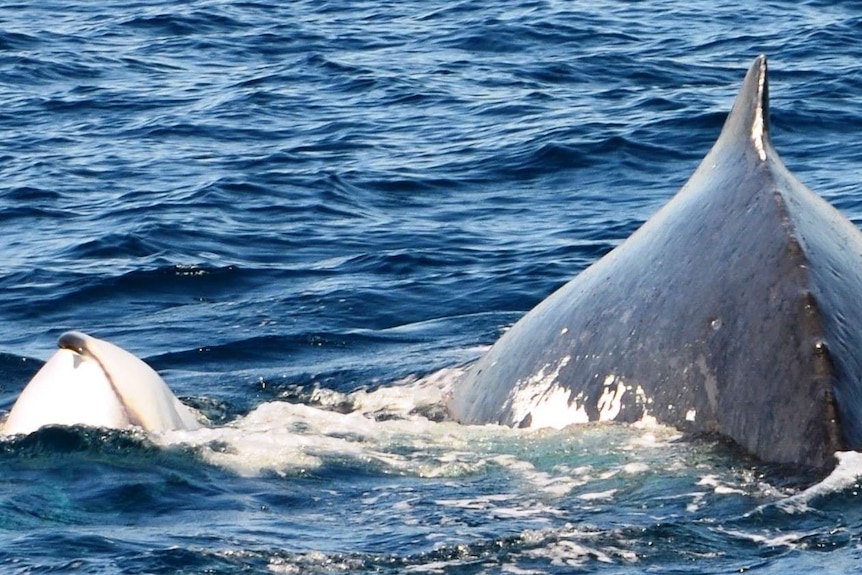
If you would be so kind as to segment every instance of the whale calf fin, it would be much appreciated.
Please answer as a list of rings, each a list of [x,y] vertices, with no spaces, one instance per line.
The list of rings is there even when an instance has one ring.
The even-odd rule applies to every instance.
[[[136,425],[150,432],[197,429],[201,426],[191,409],[180,402],[156,371],[140,359],[117,345],[75,331],[62,334],[57,342],[60,348],[34,376],[21,393],[0,431],[6,435],[30,433],[45,425],[83,425],[120,429]]]

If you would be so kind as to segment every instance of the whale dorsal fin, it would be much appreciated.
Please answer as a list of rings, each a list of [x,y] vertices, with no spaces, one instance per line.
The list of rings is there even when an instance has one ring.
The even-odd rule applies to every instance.
[[[717,148],[728,144],[736,146],[745,139],[749,140],[760,160],[765,161],[768,153],[772,148],[769,136],[769,106],[767,57],[762,55],[756,59],[747,72],[740,90],[722,129],[721,134],[716,144]]]
[[[544,300],[507,331],[493,347],[454,384],[447,404],[454,419],[466,423],[496,423],[537,427],[562,426],[581,421],[637,421],[647,417],[693,433],[720,434],[737,442],[742,448],[766,461],[832,468],[836,450],[862,449],[862,322],[853,321],[862,305],[862,234],[854,224],[801,183],[782,163],[769,138],[767,59],[761,55],[750,67],[717,141],[680,192],[625,241]]]

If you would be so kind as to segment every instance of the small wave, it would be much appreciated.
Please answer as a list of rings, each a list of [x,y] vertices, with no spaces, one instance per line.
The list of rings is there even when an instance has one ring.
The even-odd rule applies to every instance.
[[[178,13],[166,8],[164,12],[158,13],[131,16],[122,20],[120,25],[137,31],[171,37],[180,36],[188,36],[195,37],[211,33],[224,34],[237,30],[241,30],[246,27],[243,22],[231,17],[224,11],[197,8],[186,12]]]
[[[46,426],[32,433],[21,436],[13,436],[0,440],[0,448],[5,456],[19,458],[32,458],[83,453],[121,456],[125,457],[132,453],[137,453],[136,457],[148,452],[152,454],[158,453],[158,449],[143,432],[134,430],[113,430],[94,428],[83,426]]]
[[[862,453],[853,451],[835,453],[838,463],[834,470],[825,478],[801,491],[772,504],[777,508],[789,514],[804,513],[812,511],[817,502],[830,497],[838,496],[849,491],[854,498],[862,489]]]

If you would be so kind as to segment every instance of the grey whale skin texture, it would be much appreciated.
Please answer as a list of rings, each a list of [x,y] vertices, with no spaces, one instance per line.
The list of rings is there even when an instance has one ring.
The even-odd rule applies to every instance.
[[[513,426],[542,425],[541,412],[525,414],[522,405],[562,394],[565,409],[580,408],[592,422],[600,419],[600,398],[617,389],[623,390],[613,420],[632,423],[646,414],[686,432],[722,435],[764,461],[827,469],[834,466],[834,452],[862,446],[862,323],[856,315],[862,307],[862,234],[848,219],[797,180],[783,164],[769,140],[767,62],[761,55],[749,70],[717,142],[682,189],[627,240],[527,313],[455,383],[447,403],[452,418],[467,424],[495,423]]]

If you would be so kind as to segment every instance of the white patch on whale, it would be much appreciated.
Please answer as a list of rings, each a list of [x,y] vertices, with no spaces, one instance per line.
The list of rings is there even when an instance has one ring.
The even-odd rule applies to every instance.
[[[47,425],[83,425],[120,429],[135,425],[153,433],[181,429],[191,430],[199,428],[200,424],[191,410],[177,399],[163,380],[152,368],[134,355],[115,345],[79,332],[67,332],[61,336],[58,343],[61,347],[37,373],[22,391],[0,431],[4,435],[27,434]]]
[[[589,423],[590,418],[586,408],[588,399],[583,391],[573,398],[570,389],[558,383],[560,372],[573,359],[567,354],[556,365],[546,364],[524,382],[520,382],[512,388],[506,407],[511,413],[514,422],[528,422],[522,427],[561,429],[569,425]],[[599,414],[598,421],[614,421],[621,412],[623,397],[628,392],[635,393],[635,403],[643,408],[642,421],[649,422],[655,420],[647,413],[647,407],[653,402],[639,385],[635,389],[625,384],[623,378],[610,373],[604,379],[602,392],[594,404]]]
[[[529,416],[530,424],[526,427],[546,427],[561,429],[572,424],[589,422],[589,417],[583,406],[578,404],[578,398],[572,400],[570,390],[556,383],[561,370],[570,362],[572,356],[565,356],[553,367],[547,363],[521,385],[514,386],[508,401],[514,422],[522,421]]]
[[[603,383],[604,390],[597,403],[597,407],[599,410],[599,421],[613,421],[619,414],[622,407],[622,398],[627,390],[621,378],[618,378],[612,374],[606,377]],[[616,388],[612,387],[615,380],[617,384]]]

